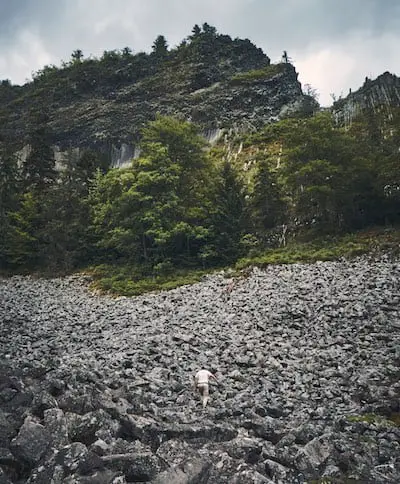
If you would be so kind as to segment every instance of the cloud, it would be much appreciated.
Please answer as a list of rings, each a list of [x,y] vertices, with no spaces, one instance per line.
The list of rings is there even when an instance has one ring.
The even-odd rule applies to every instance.
[[[349,38],[344,42],[339,42],[331,46],[323,46],[296,53],[295,62],[302,83],[309,83],[320,92],[320,103],[325,106],[332,103],[332,94],[336,97],[348,95],[349,89],[354,91],[361,87],[366,77],[374,78],[386,71],[393,72],[398,72],[400,67],[397,47],[400,42],[400,36],[393,33],[386,33],[376,36],[359,33]]]
[[[8,71],[12,72],[13,76],[3,76],[3,79],[11,77],[13,81],[15,78],[20,82],[25,82],[31,77],[31,73],[40,69],[45,65],[50,63],[52,59],[51,55],[47,50],[39,35],[27,30],[21,30],[18,34],[13,45],[0,57],[0,73]]]
[[[279,60],[285,49],[293,59],[301,81],[309,83],[320,92],[322,104],[330,104],[330,93],[338,94],[360,86],[366,76],[374,77],[386,70],[396,73],[400,73],[400,59],[396,56],[395,47],[399,41],[400,2],[395,0],[218,0],[112,0],[14,0],[0,4],[0,79],[9,78],[15,83],[22,83],[46,63],[60,65],[61,60],[68,60],[74,50],[81,49],[85,56],[100,56],[104,50],[120,49],[128,45],[135,51],[149,51],[154,40],[160,34],[165,35],[170,46],[176,45],[191,32],[193,25],[207,22],[217,27],[218,31],[236,37],[249,38],[274,61]]]

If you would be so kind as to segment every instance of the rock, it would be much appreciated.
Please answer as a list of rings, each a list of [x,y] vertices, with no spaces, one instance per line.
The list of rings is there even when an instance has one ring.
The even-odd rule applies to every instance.
[[[50,409],[54,408],[58,408],[58,403],[56,399],[49,392],[43,391],[34,396],[31,407],[32,414],[42,419],[44,415],[44,411]]]
[[[37,463],[47,450],[50,444],[50,435],[46,428],[42,425],[32,421],[30,417],[26,417],[25,421],[18,434],[10,443],[10,448],[13,454],[18,458],[24,461],[29,465],[33,465]]]
[[[11,479],[10,481],[6,474],[0,466],[0,484],[12,484],[12,483]]]
[[[262,444],[257,440],[240,436],[233,440],[225,447],[228,454],[232,457],[236,459],[241,459],[250,464],[255,464],[260,458],[262,450]]]
[[[264,473],[275,482],[281,483],[298,482],[298,474],[293,468],[291,469],[275,461],[266,459],[262,464],[264,468]]]
[[[194,447],[191,446],[188,442],[174,439],[170,439],[159,446],[157,450],[157,455],[165,462],[171,467],[175,467],[181,464],[185,460],[188,455],[197,457],[197,453]]]
[[[234,484],[274,484],[275,481],[270,480],[270,479],[256,471],[251,469],[244,469],[239,472],[235,473],[232,477],[231,483]]]
[[[66,416],[69,430],[69,435],[72,441],[82,442],[86,445],[92,444],[97,438],[97,432],[101,430],[109,430],[111,435],[116,436],[119,430],[119,423],[111,418],[109,414],[101,409],[81,415],[68,413]]]
[[[166,439],[175,438],[179,438],[185,440],[198,439],[202,439],[207,442],[211,441],[220,442],[231,440],[236,437],[238,431],[228,426],[214,425],[202,426],[198,425],[180,424],[165,426],[161,431],[162,435],[164,435]]]
[[[141,454],[135,453],[133,454],[115,454],[103,456],[101,458],[102,462],[105,463],[113,469],[122,471],[128,481],[133,482],[146,482],[151,480],[165,468],[165,467],[157,456],[150,453]]]
[[[75,476],[68,477],[63,480],[63,484],[126,484],[127,482],[124,475],[122,473],[109,470],[103,471],[98,471],[90,476]]]
[[[0,446],[4,447],[8,447],[11,440],[17,433],[19,427],[18,422],[15,421],[12,414],[5,413],[0,408]]]
[[[63,483],[64,479],[76,474],[79,468],[87,459],[88,453],[86,446],[80,443],[74,443],[60,449],[54,454],[44,463],[35,469],[33,471],[26,484],[47,484],[54,481],[54,484]]]
[[[280,428],[280,424],[276,420],[271,417],[266,417],[262,418],[254,417],[250,420],[246,420],[243,424],[244,428],[253,430],[254,434],[258,437],[268,440],[274,443],[274,444],[278,443],[283,434],[281,433]]]
[[[44,425],[51,437],[51,443],[52,447],[58,449],[68,444],[69,438],[67,420],[62,409],[53,408],[44,411],[44,415],[43,419]]]
[[[207,484],[211,468],[211,463],[205,460],[196,459],[198,460],[187,460],[180,465],[180,466],[168,469],[158,475],[155,479],[151,481],[154,484]]]
[[[0,330],[0,465],[5,479],[14,483],[125,483],[137,478],[155,480],[160,475],[188,480],[190,466],[184,471],[185,462],[197,462],[211,484],[254,481],[306,482],[327,477],[341,481],[349,476],[362,482],[400,482],[397,460],[400,450],[400,432],[397,426],[399,390],[396,357],[399,340],[397,281],[400,277],[400,263],[361,257],[355,260],[302,265],[275,266],[249,271],[227,298],[216,299],[226,283],[222,274],[211,274],[197,284],[141,297],[116,299],[91,294],[80,277],[47,279],[15,277],[0,280]],[[211,401],[204,411],[191,385],[194,373],[202,368],[218,368],[220,385],[211,387]],[[31,448],[25,435],[27,414],[37,437],[42,436],[39,447]]]
[[[297,467],[300,471],[308,471],[311,475],[314,471],[318,474],[318,472],[331,456],[334,450],[333,442],[331,434],[325,434],[321,436],[314,438],[299,451],[295,458]]]

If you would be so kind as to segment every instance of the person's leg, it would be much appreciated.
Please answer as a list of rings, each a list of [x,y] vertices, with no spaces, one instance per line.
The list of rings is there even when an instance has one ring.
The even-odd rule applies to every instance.
[[[202,400],[203,408],[205,408],[206,407],[209,400],[209,388],[208,384],[205,384],[203,389],[202,396]]]

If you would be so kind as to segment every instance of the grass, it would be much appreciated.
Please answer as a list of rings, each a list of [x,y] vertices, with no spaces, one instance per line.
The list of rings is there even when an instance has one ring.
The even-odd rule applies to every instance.
[[[341,258],[352,258],[363,254],[385,252],[396,253],[400,253],[400,230],[377,228],[362,231],[338,237],[315,238],[312,240],[295,241],[289,242],[287,246],[268,250],[257,256],[240,259],[236,264],[236,270],[241,270],[249,266],[254,266],[263,267],[274,264],[313,263],[319,261],[328,261],[337,260]],[[309,240],[310,235],[306,236]]]
[[[330,261],[342,258],[348,259],[367,253],[400,253],[400,229],[391,229],[375,228],[338,237],[313,238],[310,242],[310,233],[304,240],[290,241],[286,247],[266,250],[252,257],[243,258],[237,261],[232,268],[231,276],[240,277],[246,274],[246,269],[254,266],[263,267],[276,264],[311,263],[318,261]],[[177,269],[164,275],[149,275],[135,267],[127,265],[110,265],[104,264],[86,269],[84,273],[89,273],[93,278],[92,289],[105,293],[126,296],[134,296],[153,291],[169,290],[180,286],[199,282],[205,274],[215,272],[219,268],[210,268],[209,270]]]
[[[259,80],[265,80],[270,79],[276,75],[282,72],[284,68],[284,64],[272,64],[263,68],[247,71],[248,72],[239,73],[231,77],[230,82],[232,84],[245,84],[253,82]]]
[[[104,264],[86,269],[85,273],[93,277],[94,281],[91,285],[91,289],[104,293],[121,296],[134,296],[154,291],[169,290],[184,285],[198,283],[206,273],[206,271],[198,270],[186,270],[175,271],[172,275],[158,276],[149,276],[139,272],[135,267],[131,266],[113,265]]]
[[[350,422],[365,422],[370,424],[385,425],[400,427],[400,413],[392,413],[389,417],[385,417],[381,415],[370,413],[371,414],[355,415],[351,415],[346,418]]]

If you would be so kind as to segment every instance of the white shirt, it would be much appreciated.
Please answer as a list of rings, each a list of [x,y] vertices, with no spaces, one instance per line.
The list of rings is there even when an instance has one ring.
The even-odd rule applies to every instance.
[[[196,385],[201,384],[208,384],[209,378],[214,376],[213,375],[213,374],[207,370],[199,370],[195,376],[195,381]]]

